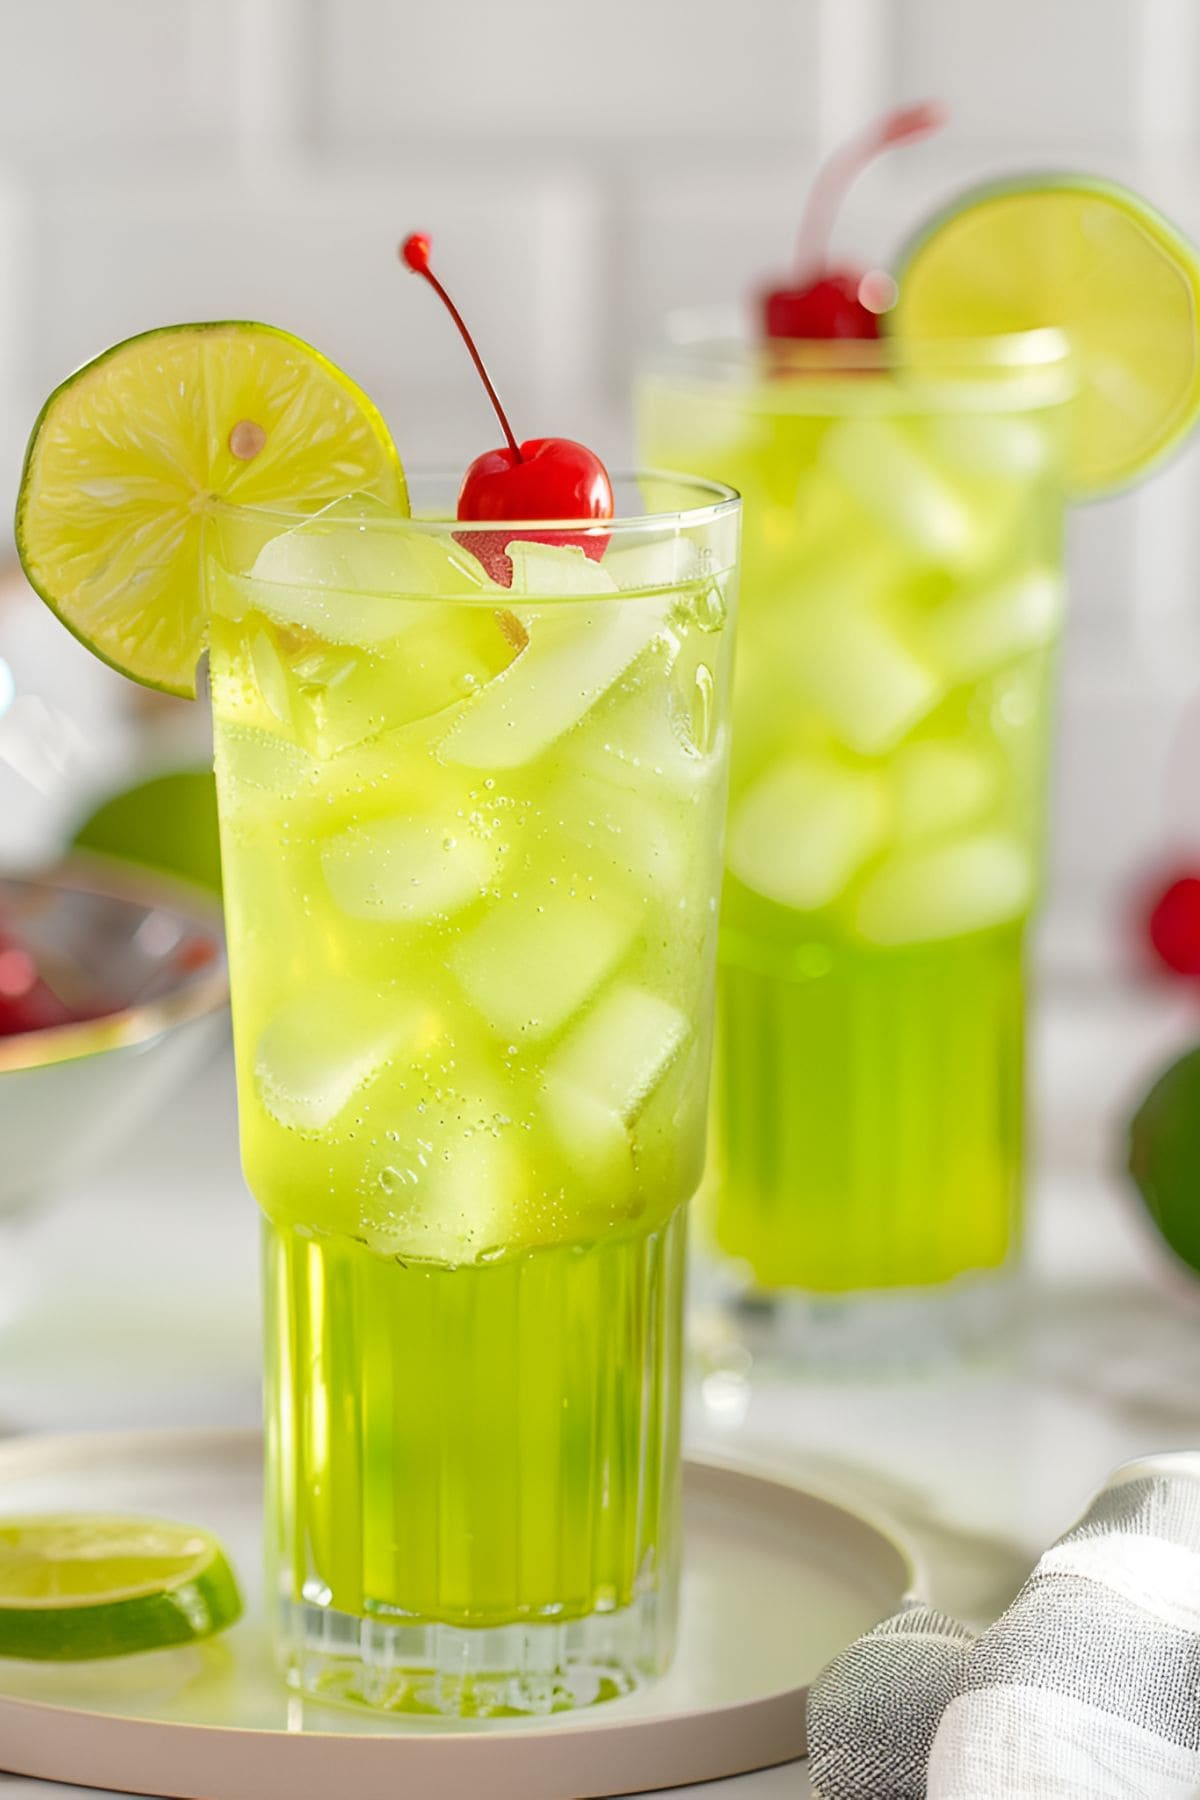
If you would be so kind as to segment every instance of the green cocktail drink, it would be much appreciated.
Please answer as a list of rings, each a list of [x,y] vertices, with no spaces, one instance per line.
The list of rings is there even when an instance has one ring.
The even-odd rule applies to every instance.
[[[1148,472],[1200,417],[1200,257],[1172,226],[1136,195],[1087,175],[1011,177],[959,195],[900,250],[895,278],[832,257],[829,231],[844,193],[874,156],[937,130],[945,111],[929,102],[895,109],[832,152],[812,184],[790,273],[760,290],[748,321],[677,320],[677,351],[641,391],[642,452],[656,464],[710,472],[737,484],[745,499],[745,611],[740,643],[721,957],[713,1210],[715,1239],[758,1294],[807,1296],[812,1303],[765,1309],[783,1346],[902,1351],[991,1322],[996,1309],[978,1304],[987,1281],[1013,1259],[1021,1228],[1025,931],[1038,893],[1055,652],[1062,618],[1062,504],[1111,492]],[[966,1305],[929,1308],[934,1291]],[[854,1294],[875,1294],[867,1309],[844,1304]]]
[[[641,389],[641,451],[653,464],[716,473],[744,494],[744,578],[722,931],[712,1230],[757,1290],[837,1294],[927,1287],[1000,1269],[1012,1256],[1020,1225],[1026,926],[1038,892],[1055,651],[1061,620],[1062,447],[1072,377],[1061,338],[1048,332],[906,351],[885,341],[743,345],[711,338],[681,349]]]
[[[227,513],[210,568],[210,657],[244,1165],[266,1219],[268,1512],[285,1662],[297,1684],[406,1710],[496,1713],[574,1706],[623,1691],[670,1656],[678,1570],[679,1344],[686,1206],[701,1177],[725,764],[725,708],[738,502],[705,484],[655,481],[653,493],[624,495],[644,516],[607,523],[599,561],[552,523],[522,544],[509,526],[462,526],[441,494],[442,519],[403,520],[349,504],[309,522]],[[512,586],[489,579],[507,548]]]

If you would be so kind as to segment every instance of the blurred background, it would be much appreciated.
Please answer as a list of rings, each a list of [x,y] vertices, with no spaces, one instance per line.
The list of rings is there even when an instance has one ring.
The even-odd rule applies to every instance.
[[[1071,166],[1123,178],[1200,234],[1200,9],[1190,0],[747,0],[734,10],[716,0],[608,0],[601,13],[563,0],[447,5],[381,0],[0,0],[0,496],[12,496],[25,437],[41,399],[77,364],[131,331],[193,317],[260,316],[310,338],[363,383],[383,407],[408,462],[466,462],[496,431],[447,320],[395,263],[394,244],[411,227],[435,234],[441,271],[469,313],[522,436],[557,431],[590,439],[615,463],[628,456],[630,371],[666,307],[736,298],[787,264],[806,187],[820,154],[891,103],[930,95],[949,102],[952,125],[931,143],[887,157],[855,188],[841,228],[844,249],[884,264],[920,219],[969,181],[1018,167]],[[1077,513],[1072,522],[1072,621],[1066,664],[1047,950],[1055,967],[1096,971],[1124,957],[1129,889],[1179,840],[1200,842],[1200,809],[1188,743],[1200,748],[1200,710],[1193,706],[1200,632],[1200,451],[1193,447],[1139,493]],[[30,656],[72,666],[71,711],[89,749],[69,732],[54,754],[99,780],[95,743],[119,755],[138,698],[86,662],[62,634],[27,626],[9,605],[0,617],[0,647],[24,681]],[[0,857],[34,854],[52,809],[30,809],[5,771],[0,788]]]
[[[396,264],[396,241],[416,227],[434,235],[441,272],[472,321],[520,435],[582,436],[617,466],[630,454],[630,373],[667,307],[736,299],[787,267],[807,185],[822,153],[898,100],[943,98],[952,124],[928,144],[889,156],[856,186],[840,230],[843,250],[885,265],[919,220],[973,180],[1019,169],[1069,166],[1123,179],[1200,236],[1200,7],[1192,0],[713,0],[458,0],[0,0],[0,515],[8,517],[24,440],[41,400],[73,367],[116,339],[154,324],[204,317],[262,317],[311,338],[381,403],[406,461],[463,464],[497,435],[480,390],[442,313]],[[1033,1085],[1043,1180],[1104,1181],[1116,1195],[1126,1116],[1155,1070],[1196,1034],[1192,994],[1149,971],[1136,915],[1144,890],[1200,850],[1200,449],[1193,445],[1141,491],[1076,513],[1071,522],[1071,587]],[[0,595],[0,867],[18,868],[51,854],[91,798],[133,775],[204,755],[202,711],[146,698],[92,661],[26,594],[11,569]],[[224,1135],[201,1135],[177,1112],[140,1158],[177,1201],[142,1238],[142,1254],[205,1256],[205,1220],[217,1186],[237,1186],[228,1071],[214,1073],[211,1101]],[[1086,1265],[1092,1216],[1129,1257],[1152,1254],[1126,1200],[1100,1198],[1034,1229],[1069,1234]],[[222,1338],[211,1312],[204,1325],[243,1405],[254,1325]],[[75,1227],[62,1223],[42,1256],[62,1253]]]

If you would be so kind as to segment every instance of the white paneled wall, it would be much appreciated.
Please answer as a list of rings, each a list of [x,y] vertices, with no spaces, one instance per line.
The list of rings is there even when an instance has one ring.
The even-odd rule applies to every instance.
[[[436,235],[440,268],[470,312],[521,430],[589,434],[618,462],[628,453],[627,393],[634,356],[667,306],[734,298],[785,263],[817,154],[889,102],[940,94],[953,108],[953,132],[881,165],[856,190],[841,233],[845,248],[881,261],[926,211],[970,180],[1014,167],[1081,166],[1128,179],[1200,235],[1200,0],[667,0],[49,0],[0,0],[0,486],[11,493],[23,434],[46,388],[106,342],[152,323],[202,316],[260,315],[311,336],[378,396],[409,459],[462,461],[495,435],[455,339],[423,289],[396,268],[395,241],[416,226]],[[1200,824],[1189,781],[1166,783],[1200,671],[1200,459],[1189,452],[1142,494],[1087,511],[1072,523],[1074,609],[1065,682],[1055,858],[1055,943],[1062,948],[1114,934],[1123,891],[1162,843]]]

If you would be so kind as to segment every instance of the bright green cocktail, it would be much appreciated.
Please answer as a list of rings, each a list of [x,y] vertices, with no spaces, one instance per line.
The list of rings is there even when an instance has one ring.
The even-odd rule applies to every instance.
[[[754,1288],[827,1294],[930,1286],[1000,1268],[1011,1256],[1020,1225],[1025,927],[1038,890],[1054,657],[1061,621],[1062,429],[1071,384],[1061,339],[1037,333],[970,346],[927,346],[914,361],[886,343],[776,343],[762,350],[711,340],[682,351],[642,388],[641,451],[657,465],[709,471],[737,486],[745,498],[744,579],[721,953],[712,1230]]]
[[[287,1669],[297,1683],[411,1711],[542,1711],[617,1694],[667,1661],[673,1637],[678,1553],[679,1341],[685,1206],[701,1178],[724,785],[724,721],[738,502],[701,483],[660,482],[634,505],[660,516],[616,523],[599,562],[569,541],[515,544],[511,527],[464,528],[340,510],[308,524],[229,514],[212,571],[211,670],[245,1172],[267,1220],[269,1507]],[[495,586],[483,569],[510,544],[512,587]]]

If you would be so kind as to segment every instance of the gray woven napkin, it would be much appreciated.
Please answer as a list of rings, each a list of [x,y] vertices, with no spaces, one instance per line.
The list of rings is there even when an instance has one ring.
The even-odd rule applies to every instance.
[[[833,1660],[812,1687],[809,1705],[810,1779],[820,1800],[1196,1800],[1200,1793],[1200,1453],[1178,1453],[1125,1465],[1108,1480],[1079,1522],[1043,1555],[1010,1608],[978,1638],[954,1620],[918,1604],[884,1622]]]

